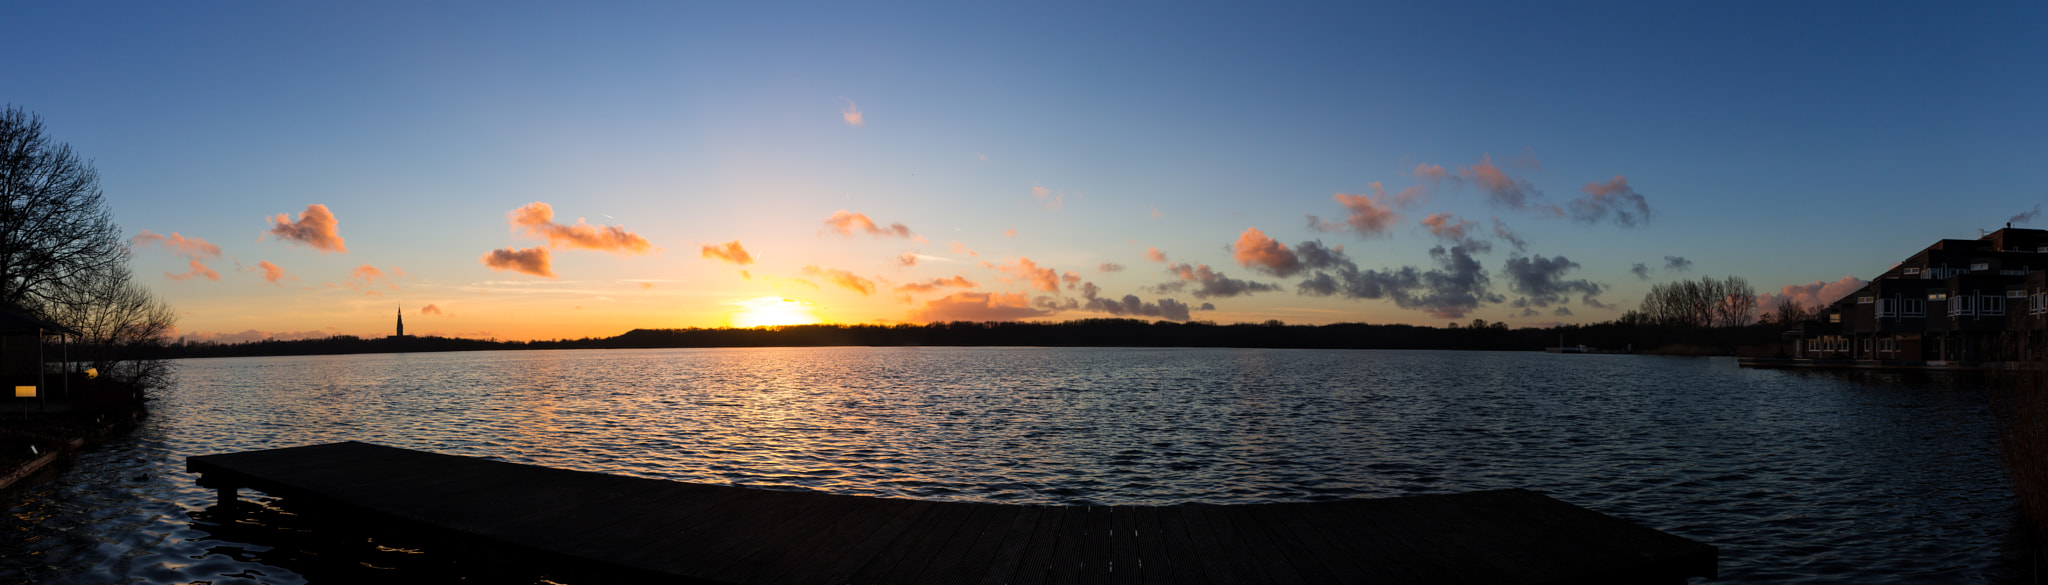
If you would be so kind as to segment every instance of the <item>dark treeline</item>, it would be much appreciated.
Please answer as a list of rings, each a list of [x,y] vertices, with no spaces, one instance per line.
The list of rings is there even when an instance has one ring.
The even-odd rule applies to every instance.
[[[1118,319],[1089,319],[1051,323],[1027,322],[954,322],[917,325],[804,325],[742,329],[636,329],[614,337],[529,341],[504,341],[430,337],[406,338],[362,338],[344,335],[321,339],[235,343],[182,342],[168,348],[172,357],[211,357],[536,349],[691,348],[698,347],[947,346],[1171,347],[1322,348],[1355,349],[1437,349],[1538,351],[1548,346],[1585,345],[1605,349],[1697,355],[1735,353],[1767,356],[1777,342],[1778,328],[1767,326],[1704,328],[1621,322],[1514,329],[1481,320],[1444,327],[1347,323],[1324,325],[1289,325],[1279,322],[1226,324]]]

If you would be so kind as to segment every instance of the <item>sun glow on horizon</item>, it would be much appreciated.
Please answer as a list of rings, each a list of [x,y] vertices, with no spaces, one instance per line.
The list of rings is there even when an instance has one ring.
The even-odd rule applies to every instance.
[[[825,321],[815,313],[815,305],[808,301],[787,297],[767,296],[735,302],[736,310],[729,315],[728,320],[731,327],[748,328],[763,326],[798,325],[819,323]]]

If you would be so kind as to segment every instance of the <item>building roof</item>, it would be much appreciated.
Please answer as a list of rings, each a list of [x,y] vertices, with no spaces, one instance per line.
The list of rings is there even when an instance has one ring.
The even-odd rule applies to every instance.
[[[0,309],[0,334],[53,333],[71,335],[81,335],[77,331],[56,323],[16,312]]]

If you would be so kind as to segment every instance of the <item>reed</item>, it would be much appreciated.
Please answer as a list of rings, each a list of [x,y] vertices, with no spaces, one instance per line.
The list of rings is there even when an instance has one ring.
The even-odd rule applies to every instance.
[[[2032,530],[2038,559],[2048,556],[2048,375],[2039,370],[2003,372],[1991,380],[1989,396],[1991,409],[1996,421],[2000,454],[2004,470],[2016,498],[2023,524]]]

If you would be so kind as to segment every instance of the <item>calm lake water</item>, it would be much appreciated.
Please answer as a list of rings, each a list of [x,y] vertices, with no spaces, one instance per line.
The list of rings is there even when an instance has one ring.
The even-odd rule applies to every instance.
[[[1721,547],[1723,583],[2004,583],[2031,580],[2032,571],[2015,531],[2013,498],[1998,467],[1994,428],[1981,387],[1945,377],[1737,369],[1729,359],[1479,352],[1211,349],[948,348],[772,348],[754,349],[483,352],[188,360],[138,432],[86,454],[56,479],[12,498],[0,523],[0,583],[319,583],[388,578],[519,582],[574,581],[573,571],[405,540],[405,535],[352,533],[266,497],[267,510],[242,522],[218,523],[205,511],[214,497],[182,469],[186,456],[350,440],[590,471],[687,481],[938,500],[1078,504],[1244,503],[1391,496],[1519,487]]]

